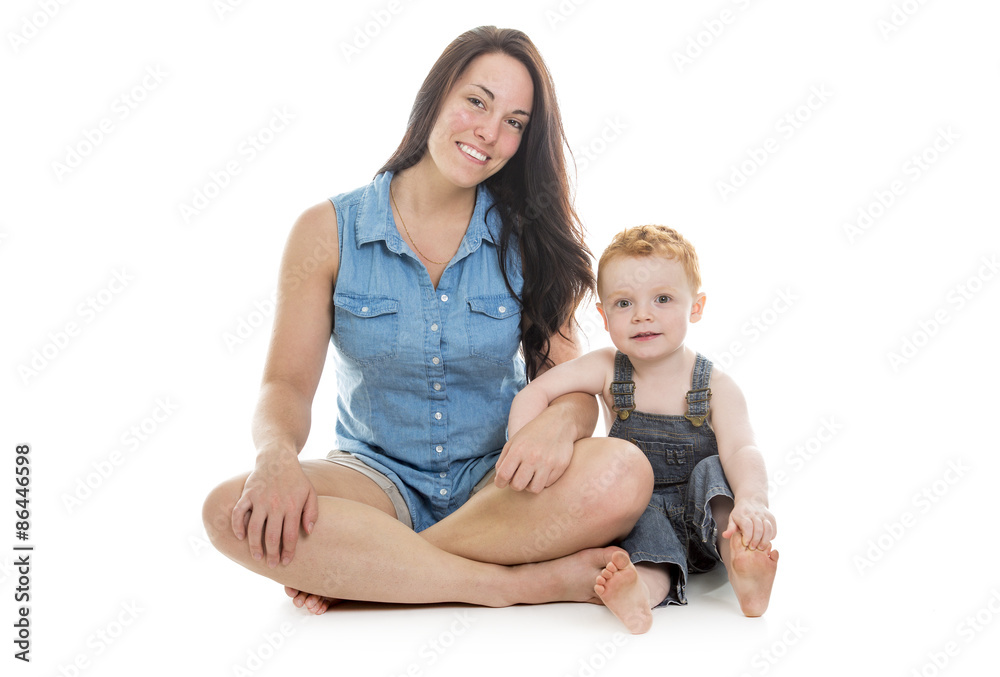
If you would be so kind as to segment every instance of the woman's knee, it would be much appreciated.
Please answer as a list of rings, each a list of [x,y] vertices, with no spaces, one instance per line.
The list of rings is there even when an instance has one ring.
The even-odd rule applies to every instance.
[[[245,474],[221,483],[210,492],[204,501],[202,513],[203,523],[210,541],[216,548],[223,552],[227,552],[227,547],[237,540],[232,527],[232,514],[236,503],[242,494],[247,475]]]
[[[651,466],[643,453],[632,443],[616,438],[592,438],[590,444],[598,448],[591,458],[593,462],[589,478],[582,492],[594,509],[605,515],[618,531],[623,530],[628,531],[648,505],[653,489],[653,474]]]
[[[645,509],[652,495],[654,483],[654,475],[650,464],[644,453],[634,444],[625,440],[609,438],[609,442],[613,443],[614,462],[618,471],[619,478],[618,493],[631,508],[628,512],[628,516],[637,519]]]

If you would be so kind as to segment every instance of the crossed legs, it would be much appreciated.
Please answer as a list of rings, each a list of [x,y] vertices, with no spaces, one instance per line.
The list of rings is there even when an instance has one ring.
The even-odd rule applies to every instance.
[[[644,456],[632,444],[609,438],[590,438],[578,441],[572,462],[560,479],[538,495],[487,486],[451,516],[418,535],[397,521],[390,501],[375,483],[356,471],[320,460],[302,463],[319,496],[319,516],[312,534],[301,533],[293,562],[272,568],[250,556],[248,543],[237,539],[230,528],[232,511],[243,490],[247,474],[232,478],[211,492],[204,505],[203,516],[208,535],[217,549],[244,567],[294,589],[324,598],[400,603],[462,602],[490,606],[557,601],[594,601],[593,581],[617,548],[598,548],[626,534],[647,505],[652,490],[652,472]]]

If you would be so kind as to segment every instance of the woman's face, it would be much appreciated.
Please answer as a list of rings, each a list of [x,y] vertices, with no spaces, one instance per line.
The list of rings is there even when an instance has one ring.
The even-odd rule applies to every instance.
[[[533,84],[528,70],[516,59],[501,53],[480,55],[468,65],[446,97],[428,140],[428,154],[439,172],[458,187],[474,187],[500,170],[517,151],[528,124],[533,102]]]

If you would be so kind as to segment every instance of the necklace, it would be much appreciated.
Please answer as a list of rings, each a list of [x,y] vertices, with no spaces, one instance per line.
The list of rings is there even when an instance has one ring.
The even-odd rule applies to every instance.
[[[390,198],[406,234],[415,251],[423,258],[430,263],[437,265],[447,265],[448,262],[440,262],[432,260],[423,253],[416,244],[412,236],[409,232],[406,226],[400,211],[394,200],[391,184],[390,185]]]

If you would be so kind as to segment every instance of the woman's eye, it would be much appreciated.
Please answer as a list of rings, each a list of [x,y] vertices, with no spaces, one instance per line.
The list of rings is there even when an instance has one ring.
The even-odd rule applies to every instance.
[[[514,119],[512,119],[508,121],[512,127],[513,127],[517,130],[521,131],[524,127],[522,123],[518,120]]]
[[[474,105],[478,107],[483,107],[483,104],[481,100],[475,97],[469,97],[468,101]]]

